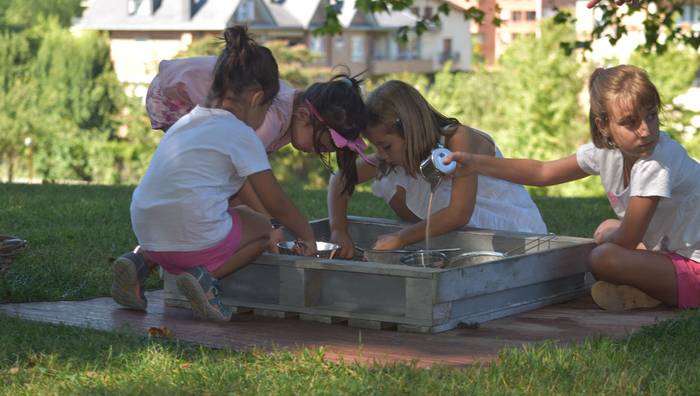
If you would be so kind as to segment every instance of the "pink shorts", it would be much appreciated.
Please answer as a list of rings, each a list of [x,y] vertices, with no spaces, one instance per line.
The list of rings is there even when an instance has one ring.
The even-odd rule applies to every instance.
[[[674,253],[668,253],[675,268],[677,279],[678,299],[677,304],[679,308],[684,309],[695,308],[700,307],[700,263]]]
[[[213,246],[199,251],[174,251],[170,252],[140,251],[146,258],[159,264],[162,268],[171,273],[178,274],[187,269],[196,267],[203,266],[211,273],[220,267],[239,249],[242,237],[242,225],[239,215],[233,208],[229,208],[228,212],[232,219],[232,227],[225,239]]]

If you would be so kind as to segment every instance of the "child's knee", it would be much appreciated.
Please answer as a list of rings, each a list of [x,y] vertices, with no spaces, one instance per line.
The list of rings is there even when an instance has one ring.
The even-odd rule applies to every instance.
[[[270,232],[273,230],[270,222],[265,215],[245,207],[238,207],[235,209],[239,216],[242,224],[243,232],[246,237],[244,238],[250,241],[262,238],[268,240],[270,236]]]
[[[590,266],[591,264],[591,270],[596,277],[599,277],[611,271],[614,267],[617,261],[620,247],[611,243],[603,243],[592,250],[589,256]]]

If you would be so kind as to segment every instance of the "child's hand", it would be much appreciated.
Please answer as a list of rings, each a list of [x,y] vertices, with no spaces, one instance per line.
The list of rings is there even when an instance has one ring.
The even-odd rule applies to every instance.
[[[599,225],[594,233],[594,238],[597,244],[601,244],[610,241],[610,237],[620,226],[620,221],[616,219],[607,219]]]
[[[336,251],[335,257],[340,258],[351,259],[354,255],[354,245],[352,240],[346,231],[335,230],[331,232],[330,242],[340,245],[340,249]]]
[[[403,248],[404,244],[400,237],[398,233],[394,233],[392,234],[380,235],[372,248],[372,249],[377,250],[393,250]]]
[[[276,245],[280,242],[284,241],[284,233],[281,229],[277,228],[278,229],[272,229],[270,236],[270,239],[268,247],[269,251],[276,254],[279,254],[279,247]]]
[[[295,241],[294,252],[299,255],[308,256],[314,256],[317,254],[316,243],[315,241],[306,241],[298,240]]]
[[[474,155],[469,153],[463,152],[452,152],[443,159],[443,163],[448,166],[451,162],[456,161],[461,167],[461,172],[464,173],[465,171],[469,174],[475,172],[474,165]]]

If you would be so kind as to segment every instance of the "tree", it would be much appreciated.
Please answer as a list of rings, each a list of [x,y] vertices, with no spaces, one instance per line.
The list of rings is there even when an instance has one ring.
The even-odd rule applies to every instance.
[[[695,49],[700,48],[700,32],[678,27],[676,23],[682,14],[684,6],[700,4],[700,0],[666,0],[649,2],[642,1],[638,7],[616,7],[613,1],[601,3],[598,6],[602,13],[598,24],[589,37],[583,40],[562,41],[562,48],[569,53],[576,49],[590,51],[592,42],[601,38],[608,38],[612,44],[628,33],[624,18],[637,12],[644,13],[644,30],[646,40],[639,45],[649,52],[663,53],[672,45],[683,44]],[[410,8],[415,0],[357,0],[354,7],[358,10],[369,13],[400,11]],[[325,9],[326,17],[324,24],[315,30],[313,34],[337,34],[343,29],[337,18],[342,8],[342,0],[329,0]],[[435,14],[428,18],[420,18],[414,26],[403,26],[398,31],[398,36],[405,40],[410,30],[420,35],[430,27],[440,23],[441,15],[448,15],[451,11],[446,2],[442,2]],[[474,6],[463,12],[464,17],[479,24],[490,23],[498,27],[502,22],[497,16],[488,21],[484,20],[486,13]],[[569,10],[560,10],[556,17],[556,23],[572,23],[575,19]]]
[[[607,38],[611,45],[615,45],[622,37],[628,34],[628,29],[626,21],[630,16],[640,14],[644,20],[643,24],[645,40],[639,44],[638,48],[644,52],[662,54],[671,48],[683,45],[697,50],[700,46],[700,32],[692,30],[690,26],[684,27],[678,25],[679,20],[683,15],[685,7],[694,6],[700,6],[700,0],[667,0],[665,1],[644,1],[635,6],[616,7],[615,2],[601,3],[598,7],[599,19],[589,38],[582,40],[575,40],[562,42],[562,48],[568,52],[578,49],[590,52],[593,41],[602,38]],[[569,10],[559,10],[555,19],[559,23],[573,23],[575,19]]]
[[[79,16],[81,12],[80,0],[0,0],[0,25],[11,26],[18,28],[26,28],[34,25],[41,20],[51,17],[55,17],[62,26],[67,27],[71,24],[73,19]]]

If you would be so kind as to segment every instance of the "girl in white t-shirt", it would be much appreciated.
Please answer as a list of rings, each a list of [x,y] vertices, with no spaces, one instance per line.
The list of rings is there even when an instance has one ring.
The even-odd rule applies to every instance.
[[[354,162],[357,155],[363,155],[364,144],[359,135],[366,125],[366,111],[360,88],[361,81],[346,74],[338,74],[328,81],[315,83],[303,90],[296,90],[280,79],[280,89],[266,114],[263,123],[255,130],[269,154],[290,143],[299,151],[319,154],[335,152],[339,170],[348,176],[344,189],[351,193],[356,181]],[[216,57],[203,56],[162,61],[159,66],[159,74],[151,81],[146,98],[146,108],[153,128],[167,131],[180,118],[198,105],[204,105],[212,78]],[[259,195],[246,182],[233,203],[243,203],[257,211],[269,215],[260,203]],[[284,236],[280,231],[273,231],[269,245],[270,251],[277,252],[276,244]],[[322,157],[325,166],[328,161]]]
[[[444,162],[457,161],[465,171],[497,177],[524,184],[542,186],[557,184],[593,175],[599,175],[618,219],[606,220],[598,226],[593,237],[599,245],[590,254],[591,269],[597,280],[591,291],[594,301],[604,309],[617,310],[656,306],[661,302],[682,308],[694,308],[700,306],[700,189],[700,164],[690,157],[683,147],[659,130],[659,110],[662,105],[657,90],[644,71],[634,66],[622,65],[606,69],[598,68],[589,79],[590,107],[589,120],[593,142],[580,147],[576,154],[557,160],[544,162],[524,159],[497,159],[465,153],[455,153]]]
[[[401,81],[387,81],[374,90],[367,99],[369,118],[365,135],[377,149],[375,165],[357,160],[358,181],[362,182],[374,178],[373,192],[387,202],[400,218],[412,224],[395,233],[380,236],[371,248],[385,250],[398,249],[425,239],[431,185],[417,174],[420,163],[441,143],[450,150],[468,151],[493,156],[501,155],[490,135],[461,124],[455,119],[445,117],[433,108],[415,88]],[[439,184],[433,195],[430,235],[437,236],[467,225],[474,227],[545,234],[546,227],[537,208],[525,189],[520,185],[488,177],[478,177],[458,170],[451,179]],[[328,197],[332,241],[341,245],[340,257],[352,257],[354,244],[347,231],[346,218],[349,196],[341,188],[345,174],[336,174],[331,179]]]
[[[262,206],[298,237],[300,254],[311,255],[315,253],[315,238],[310,225],[284,192],[271,172],[264,147],[252,128],[259,127],[279,89],[277,65],[269,49],[258,45],[250,38],[244,26],[235,26],[224,31],[226,46],[218,58],[213,74],[213,81],[204,107],[197,106],[175,123],[161,141],[144,176],[133,194],[131,205],[132,226],[140,246],[136,252],[124,254],[115,261],[112,295],[119,304],[134,309],[146,309],[146,300],[143,294],[143,283],[151,267],[158,265],[176,275],[177,288],[190,300],[195,317],[225,321],[230,319],[232,312],[220,302],[217,280],[245,266],[261,253],[269,240],[271,224],[264,215],[241,206],[229,208],[229,197],[237,193],[246,180],[258,192]]]

